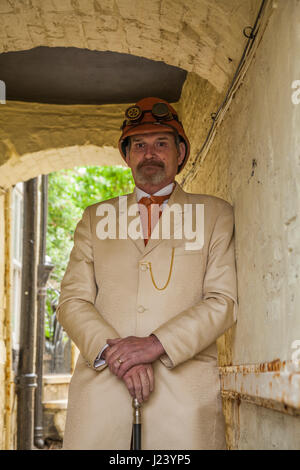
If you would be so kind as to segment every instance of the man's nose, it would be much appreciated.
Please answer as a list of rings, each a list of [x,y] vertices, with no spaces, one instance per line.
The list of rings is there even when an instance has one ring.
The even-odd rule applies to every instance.
[[[148,158],[152,158],[155,153],[155,145],[153,144],[148,143],[147,145],[146,143],[145,152],[145,157]]]

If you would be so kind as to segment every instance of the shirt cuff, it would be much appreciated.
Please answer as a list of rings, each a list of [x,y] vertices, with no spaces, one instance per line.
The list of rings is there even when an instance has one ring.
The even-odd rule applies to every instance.
[[[105,364],[105,360],[104,359],[100,359],[103,352],[103,351],[110,345],[106,344],[105,345],[101,350],[97,356],[94,362],[94,366],[95,368],[100,366],[104,364]]]

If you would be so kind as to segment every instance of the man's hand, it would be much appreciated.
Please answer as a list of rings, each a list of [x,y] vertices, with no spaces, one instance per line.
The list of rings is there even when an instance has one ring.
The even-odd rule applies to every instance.
[[[165,352],[163,347],[157,338],[153,335],[146,337],[138,337],[130,336],[125,338],[107,339],[109,346],[105,351],[105,360],[108,365],[111,372],[119,378],[123,378],[124,374],[135,365],[139,364],[152,363],[157,359]]]
[[[136,397],[140,403],[149,399],[150,394],[154,389],[154,376],[153,369],[151,364],[140,364],[134,366],[130,369],[124,374],[123,379],[131,395],[134,399]]]

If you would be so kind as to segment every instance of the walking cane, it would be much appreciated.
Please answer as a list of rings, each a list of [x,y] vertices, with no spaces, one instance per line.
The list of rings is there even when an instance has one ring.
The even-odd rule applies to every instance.
[[[132,437],[131,446],[132,450],[141,450],[141,410],[140,412],[141,405],[136,397],[132,401],[133,411],[134,409],[133,416],[133,420]]]

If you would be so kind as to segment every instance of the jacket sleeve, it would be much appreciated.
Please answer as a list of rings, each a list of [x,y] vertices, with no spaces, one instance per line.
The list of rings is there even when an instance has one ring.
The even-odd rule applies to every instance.
[[[66,271],[61,284],[61,293],[57,310],[57,318],[71,339],[77,346],[81,354],[86,361],[88,366],[100,371],[106,367],[107,363],[95,368],[94,363],[107,338],[115,338],[120,336],[115,329],[105,320],[97,310],[94,305],[97,293],[97,286],[95,278],[93,252],[90,223],[89,208],[84,211],[82,218],[76,228],[74,236],[74,244]]]
[[[217,218],[211,237],[209,245],[207,265],[203,283],[203,296],[200,302],[175,316],[152,332],[159,340],[166,351],[160,358],[161,362],[167,367],[171,369],[191,358],[205,349],[211,344],[236,322],[238,305],[237,296],[237,286],[234,241],[234,218],[232,206],[226,202]]]

